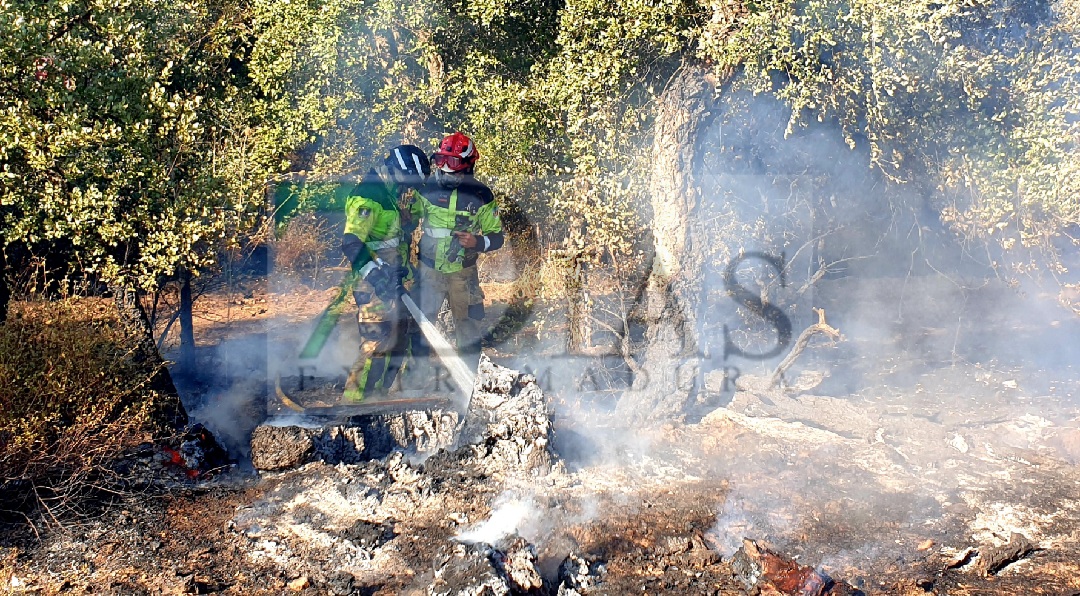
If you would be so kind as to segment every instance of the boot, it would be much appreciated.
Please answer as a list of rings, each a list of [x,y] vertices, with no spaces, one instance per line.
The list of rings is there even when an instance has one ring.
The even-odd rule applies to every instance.
[[[364,371],[364,359],[358,359],[350,369],[346,380],[344,389],[341,400],[342,404],[356,404],[361,403],[364,399],[364,393],[360,381]]]

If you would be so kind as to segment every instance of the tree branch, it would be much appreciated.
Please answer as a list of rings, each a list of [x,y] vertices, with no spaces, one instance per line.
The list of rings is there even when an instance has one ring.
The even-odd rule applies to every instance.
[[[784,372],[789,368],[803,351],[814,334],[821,333],[826,335],[837,341],[841,339],[840,332],[826,323],[824,309],[813,308],[818,315],[820,321],[806,329],[801,333],[791,351],[780,363],[771,375],[769,388],[777,387],[783,377]]]

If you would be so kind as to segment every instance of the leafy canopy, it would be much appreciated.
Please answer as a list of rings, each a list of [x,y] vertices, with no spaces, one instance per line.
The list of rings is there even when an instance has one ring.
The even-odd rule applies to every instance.
[[[592,242],[626,253],[644,238],[652,127],[658,99],[675,72],[686,60],[711,64],[719,81],[774,95],[791,106],[791,128],[812,119],[838,122],[849,144],[868,144],[874,164],[896,181],[934,179],[936,210],[961,233],[998,242],[1002,250],[1031,245],[1059,249],[1079,223],[1080,158],[1075,150],[1080,123],[1080,60],[1076,50],[1080,10],[1071,2],[987,0],[658,0],[421,0],[405,3],[388,0],[189,0],[165,3],[152,0],[0,0],[0,24],[9,32],[0,43],[0,201],[7,240],[70,241],[81,264],[111,281],[151,288],[161,274],[207,264],[222,241],[251,230],[268,178],[300,170],[329,181],[365,168],[391,145],[408,141],[430,149],[441,135],[460,129],[477,139],[483,156],[478,171],[499,193],[508,212],[555,225],[578,218],[588,226]]]
[[[791,127],[812,118],[837,120],[849,144],[868,143],[874,164],[897,182],[928,176],[937,183],[936,205],[943,219],[966,237],[989,239],[1003,251],[1028,246],[1054,250],[1070,239],[1080,221],[1080,154],[1076,150],[1080,132],[1080,8],[1071,2],[987,0],[812,0],[804,1],[774,0],[749,3],[732,30],[718,35],[706,27],[699,52],[721,69],[739,68],[744,75],[742,84],[760,93],[773,93],[791,106]]]
[[[0,3],[0,24],[6,32],[0,43],[0,192],[5,239],[38,243],[69,242],[80,265],[107,281],[130,287],[154,288],[160,275],[208,264],[213,256],[210,250],[251,208],[251,201],[258,193],[251,182],[254,169],[242,163],[244,122],[234,110],[244,110],[242,87],[231,67],[240,56],[243,44],[232,33],[239,9],[227,2],[159,2],[152,0],[6,0]]]

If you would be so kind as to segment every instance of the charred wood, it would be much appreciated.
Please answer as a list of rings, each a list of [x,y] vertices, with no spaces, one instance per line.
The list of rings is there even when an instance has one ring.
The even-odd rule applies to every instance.
[[[1038,547],[1021,534],[1014,532],[1011,536],[1009,542],[1002,546],[981,551],[980,556],[979,567],[985,575],[994,575],[1009,565],[1024,558],[1038,550]]]
[[[864,594],[843,581],[836,581],[826,574],[811,567],[802,565],[750,539],[744,539],[742,548],[732,557],[731,564],[735,579],[741,582],[747,591],[765,596],[854,596]]]

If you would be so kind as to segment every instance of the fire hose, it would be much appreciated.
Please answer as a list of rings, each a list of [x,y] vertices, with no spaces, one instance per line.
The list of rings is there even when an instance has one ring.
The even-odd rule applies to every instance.
[[[434,325],[421,311],[408,293],[402,293],[400,299],[419,326],[424,336],[448,371],[464,398],[462,412],[467,412],[471,399],[475,378],[474,374],[456,351]]]

